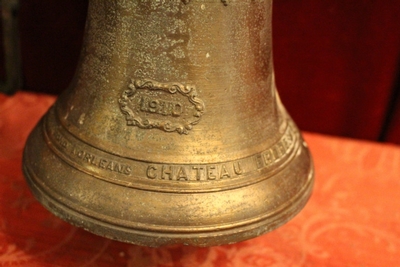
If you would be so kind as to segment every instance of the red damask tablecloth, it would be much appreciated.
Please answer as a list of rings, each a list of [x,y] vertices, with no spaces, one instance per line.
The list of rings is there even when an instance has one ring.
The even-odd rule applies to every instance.
[[[21,155],[26,137],[39,118],[54,101],[54,97],[27,93],[19,93],[12,97],[0,96],[0,266],[82,266],[93,267],[114,266],[141,267],[221,267],[258,266],[262,267],[327,266],[400,266],[400,147],[388,144],[381,144],[326,136],[308,133],[303,134],[314,156],[316,172],[316,180],[314,193],[304,210],[290,222],[273,232],[251,240],[232,245],[207,248],[180,246],[149,248],[126,244],[99,237],[61,221],[46,210],[34,199],[25,182],[21,170]]]

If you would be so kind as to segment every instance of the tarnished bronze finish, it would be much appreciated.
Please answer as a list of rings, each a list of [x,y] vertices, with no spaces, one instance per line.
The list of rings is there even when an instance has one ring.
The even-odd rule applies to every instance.
[[[310,196],[313,182],[312,161],[307,147],[295,125],[282,106],[275,88],[272,59],[271,30],[271,1],[267,0],[185,0],[139,0],[90,0],[84,47],[78,69],[70,87],[42,119],[29,137],[24,154],[24,171],[31,189],[40,202],[56,215],[73,224],[105,237],[141,245],[156,246],[179,243],[200,246],[209,246],[236,242],[254,237],[279,227],[300,211]]]

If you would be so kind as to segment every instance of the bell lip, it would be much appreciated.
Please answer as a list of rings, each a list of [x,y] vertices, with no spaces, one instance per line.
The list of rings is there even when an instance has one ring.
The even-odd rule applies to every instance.
[[[302,189],[282,206],[273,212],[261,218],[251,219],[246,222],[240,222],[229,227],[215,227],[215,225],[210,225],[206,228],[210,230],[200,229],[194,232],[192,227],[186,227],[187,231],[184,231],[185,227],[181,227],[180,231],[165,231],[134,228],[102,221],[95,216],[91,216],[78,211],[50,196],[33,181],[31,173],[24,163],[23,170],[27,182],[36,199],[53,214],[63,220],[75,226],[97,235],[118,241],[142,246],[155,247],[177,244],[205,247],[232,244],[250,239],[272,231],[285,224],[298,214],[304,207],[311,196],[314,183],[314,164],[310,156],[310,164],[306,182]]]
[[[197,227],[181,225],[175,227],[170,225],[157,225],[146,222],[126,221],[116,217],[102,215],[96,210],[76,206],[62,195],[53,194],[47,188],[44,180],[39,179],[32,164],[35,154],[32,150],[33,146],[33,140],[39,141],[45,150],[53,154],[65,168],[72,167],[53,153],[44,137],[43,126],[44,118],[43,118],[29,138],[24,150],[23,169],[26,179],[35,197],[51,212],[65,221],[98,235],[119,241],[140,245],[154,247],[176,244],[183,244],[202,247],[236,243],[242,241],[253,238],[277,228],[289,221],[304,207],[311,194],[314,181],[314,170],[311,155],[299,132],[299,147],[295,151],[296,155],[302,151],[306,160],[303,167],[301,188],[271,212],[254,216],[240,220],[234,220],[227,224],[206,223],[201,227]],[[41,162],[42,167],[46,167],[49,163]],[[269,179],[260,179],[256,184],[260,183]],[[190,192],[181,192],[185,194]]]

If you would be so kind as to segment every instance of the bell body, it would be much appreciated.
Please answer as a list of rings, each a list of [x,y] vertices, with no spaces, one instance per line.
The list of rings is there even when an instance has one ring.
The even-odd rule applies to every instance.
[[[140,0],[90,0],[84,44],[78,69],[70,87],[65,91],[32,132],[27,142],[24,154],[24,173],[33,192],[42,204],[55,214],[67,221],[97,234],[121,241],[148,246],[156,246],[179,243],[200,246],[207,246],[232,243],[251,238],[272,230],[283,224],[299,212],[309,198],[313,182],[312,160],[306,145],[296,127],[280,102],[275,88],[272,59],[271,28],[271,14],[272,2],[268,0],[238,0],[234,1],[206,0]]]

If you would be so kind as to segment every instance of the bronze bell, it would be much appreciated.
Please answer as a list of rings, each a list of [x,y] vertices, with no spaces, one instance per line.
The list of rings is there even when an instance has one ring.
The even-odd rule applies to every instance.
[[[99,235],[126,242],[148,246],[175,244],[208,246],[232,243],[248,239],[273,230],[288,221],[302,209],[311,194],[313,183],[313,170],[311,156],[298,130],[280,102],[275,86],[272,56],[271,31],[272,0],[90,0],[83,49],[76,74],[69,88],[65,91],[32,132],[25,147],[23,171],[35,196],[49,210],[66,221]]]

